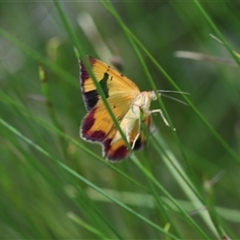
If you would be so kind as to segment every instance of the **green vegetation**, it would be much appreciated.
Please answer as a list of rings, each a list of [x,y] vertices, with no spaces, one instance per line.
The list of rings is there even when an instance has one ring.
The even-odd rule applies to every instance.
[[[224,239],[237,239],[240,234],[239,185],[240,163],[239,149],[240,129],[239,93],[240,89],[238,70],[240,63],[239,54],[239,3],[198,1],[187,2],[165,1],[150,2],[134,1],[64,2],[55,0],[51,2],[0,2],[0,48],[1,54],[0,77],[0,177],[0,239]],[[189,92],[190,95],[167,93],[185,102],[188,106],[163,97],[151,104],[151,109],[162,109],[171,126],[167,127],[158,114],[153,115],[155,130],[150,132],[146,147],[118,164],[111,164],[101,157],[100,145],[86,142],[79,138],[79,124],[86,113],[80,90],[78,56],[90,55],[109,63],[116,52],[120,54],[124,68],[123,73],[135,82],[141,90],[155,90],[159,89]],[[199,61],[178,57],[184,53],[179,51],[201,53]]]

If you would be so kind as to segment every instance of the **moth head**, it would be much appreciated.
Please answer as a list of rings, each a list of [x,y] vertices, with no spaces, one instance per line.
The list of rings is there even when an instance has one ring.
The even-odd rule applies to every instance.
[[[154,101],[157,100],[157,95],[154,91],[150,91],[149,94],[149,96],[150,100]]]

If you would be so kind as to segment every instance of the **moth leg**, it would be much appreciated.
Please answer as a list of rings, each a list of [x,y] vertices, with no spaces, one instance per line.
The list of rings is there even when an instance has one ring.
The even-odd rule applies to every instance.
[[[130,143],[130,134],[132,130],[129,129],[128,126],[127,122],[125,122],[125,130],[127,137],[128,142]],[[126,119],[137,119],[134,117],[126,117]],[[135,139],[134,141],[136,141]]]
[[[140,121],[139,121],[138,132],[135,138],[134,137],[133,144],[132,144],[132,149],[134,149],[135,146],[135,144],[140,134]],[[139,119],[140,120],[140,119]]]
[[[140,107],[139,106],[140,110],[140,117],[138,119],[138,132],[136,136],[133,141],[132,148],[133,149],[134,149],[136,141],[137,141],[139,136],[140,136],[141,128],[142,119],[141,118],[141,114],[143,114]]]
[[[131,148],[134,149],[136,141],[137,141],[140,135],[141,119],[139,118],[138,117],[137,121],[139,121],[138,126],[138,132],[133,141]],[[129,129],[127,125],[127,123],[126,121],[125,128],[125,132],[127,137],[127,141],[130,143],[131,143],[130,140],[131,142],[130,135],[132,130]],[[132,119],[136,120],[136,118],[137,117],[125,117],[128,119]]]
[[[138,133],[135,138],[132,145],[132,149],[134,149],[135,145],[136,142],[140,134],[141,133]]]
[[[170,125],[164,115],[161,109],[156,109],[154,110],[150,110],[149,112],[150,114],[155,113],[160,113],[160,115],[164,122],[166,126],[170,127]]]
[[[126,122],[125,124],[125,131],[127,140],[130,144],[130,134],[129,127],[128,129]]]

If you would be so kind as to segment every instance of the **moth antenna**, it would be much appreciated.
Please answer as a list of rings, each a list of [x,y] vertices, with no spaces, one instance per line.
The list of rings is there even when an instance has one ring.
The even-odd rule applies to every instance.
[[[190,93],[186,92],[179,91],[167,90],[157,90],[157,92],[161,94],[162,93],[176,93],[181,94],[190,95]]]
[[[188,104],[176,98],[163,94],[160,94],[163,96],[170,99],[174,100],[183,104],[187,106],[188,106]]]

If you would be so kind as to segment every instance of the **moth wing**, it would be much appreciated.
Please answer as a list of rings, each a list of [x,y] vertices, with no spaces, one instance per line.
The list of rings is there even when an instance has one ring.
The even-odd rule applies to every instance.
[[[97,59],[93,58],[89,56],[85,56],[91,66],[92,71],[95,76],[96,80],[98,81],[102,88],[106,98],[108,99],[115,95],[119,95],[119,100],[123,95],[127,93],[134,96],[140,92],[139,88],[129,79],[118,72],[103,62]],[[80,59],[80,80],[83,97],[86,107],[88,111],[95,107],[99,100],[101,99],[97,91],[93,80],[87,70],[82,61]]]
[[[102,143],[104,156],[113,161],[120,160],[126,157],[130,153],[124,141],[121,136],[117,141],[112,142],[113,138],[118,132],[102,100],[97,91],[93,80],[87,70],[82,61],[80,59],[80,79],[84,102],[86,107],[89,112],[83,120],[81,128],[81,136],[85,139],[91,141],[96,141]],[[110,106],[119,123],[123,121],[133,101],[140,92],[139,88],[129,79],[116,71],[106,64],[99,60],[91,57],[86,57],[91,66],[92,71],[96,79],[99,83]],[[133,150],[139,150],[144,144],[145,138],[143,133],[139,126],[141,122],[139,119],[133,118],[133,126],[129,134],[131,147],[134,144]],[[145,121],[148,125],[150,117],[146,117]]]
[[[114,136],[115,136],[116,132],[113,134],[109,134],[108,138],[104,141],[103,146],[103,156],[107,158],[110,161],[119,161],[128,156],[130,152],[124,140],[121,138],[114,142],[112,142]],[[145,124],[146,129],[149,129],[151,124],[151,116],[149,115],[150,116],[146,116],[143,123],[137,119],[133,119],[134,123],[134,126],[132,130],[129,135],[129,143],[132,148],[133,146],[133,150],[135,151],[139,150],[143,147],[144,147],[146,139],[145,136],[146,131],[140,126],[139,128],[139,124]]]
[[[101,99],[100,99],[96,106],[92,109],[88,113],[83,120],[81,126],[81,136],[85,139],[91,141],[96,141],[101,142],[111,134],[111,135],[115,134],[117,130],[111,117],[109,113]],[[118,95],[114,95],[109,98],[108,102],[115,116],[119,123],[120,123],[125,116],[129,109],[130,105],[132,101],[132,96],[124,94],[120,99]]]

